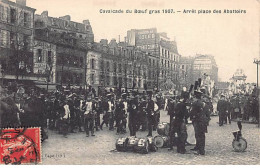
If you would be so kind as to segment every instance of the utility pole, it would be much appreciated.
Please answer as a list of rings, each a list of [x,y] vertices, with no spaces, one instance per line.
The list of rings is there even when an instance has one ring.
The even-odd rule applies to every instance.
[[[257,91],[257,96],[258,104],[260,104],[259,99],[259,87],[258,80],[259,76],[258,78],[259,74],[259,70],[258,65],[259,67],[260,60],[256,59],[255,58],[253,63],[257,65],[257,89],[256,93]],[[258,128],[260,128],[260,109],[259,109],[258,110],[259,114],[258,115]],[[260,105],[259,107],[257,108],[260,108]]]

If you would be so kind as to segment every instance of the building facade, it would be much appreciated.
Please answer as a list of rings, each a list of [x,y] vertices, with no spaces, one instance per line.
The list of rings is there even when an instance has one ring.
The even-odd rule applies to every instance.
[[[168,38],[166,33],[158,33],[156,28],[149,29],[134,29],[127,31],[127,35],[126,40],[127,45],[136,47],[149,55],[148,72],[148,78],[155,80],[147,83],[148,85],[157,89],[166,82],[167,79],[170,80],[176,84],[179,84],[178,74],[179,66],[178,64],[180,59],[180,56],[177,49],[177,45],[175,41],[171,41],[169,37]]]
[[[40,35],[36,35],[35,37],[34,44],[33,52],[34,54],[33,61],[34,63],[33,68],[33,72],[36,74],[42,74],[46,75],[46,81],[44,82],[56,83],[56,65],[57,63],[56,44],[50,41],[44,39],[40,37],[37,37]]]
[[[29,79],[34,80],[33,69],[33,45],[34,33],[33,29],[34,25],[33,19],[34,20],[35,9],[26,6],[26,0],[16,0],[16,3],[8,0],[0,0],[0,52],[1,72],[2,78],[9,79],[15,79],[17,80],[22,78],[27,80]]]
[[[79,86],[83,86],[83,87],[87,85],[87,63],[86,65],[87,57],[87,52],[92,46],[94,41],[94,37],[91,26],[88,20],[84,20],[83,23],[79,23],[71,21],[69,15],[62,17],[56,18],[48,16],[48,12],[44,11],[41,15],[35,15],[35,31],[36,39],[41,42],[42,46],[35,47],[34,54],[34,73],[47,73],[52,79],[53,83],[59,85]],[[40,59],[39,55],[42,55],[42,59]],[[49,61],[46,57],[51,58]],[[51,66],[47,65],[51,63]],[[47,48],[44,46],[48,46]],[[45,68],[46,70],[42,69]]]
[[[94,43],[92,50],[89,51],[87,55],[87,59],[86,63],[87,67],[87,83],[90,85],[100,93],[105,89],[107,90],[114,89],[118,91],[127,90],[134,90],[143,91],[146,89],[148,90],[147,84],[150,80],[147,76],[148,69],[147,64],[147,59],[148,55],[135,47],[131,46],[127,46],[124,42],[117,43],[115,39],[112,39],[108,44],[108,40],[103,39],[98,43]]]
[[[210,77],[210,79],[214,81],[215,84],[217,84],[218,80],[218,68],[215,60],[213,56],[209,55],[196,55],[193,62],[192,73],[193,71],[192,77],[193,77],[192,81],[195,81],[199,79],[197,78],[201,78],[203,79],[205,75]]]
[[[180,58],[179,67],[179,80],[183,88],[184,87],[189,88],[191,84],[195,84],[194,83],[192,75],[192,68],[194,60],[194,58],[192,57],[182,57]]]

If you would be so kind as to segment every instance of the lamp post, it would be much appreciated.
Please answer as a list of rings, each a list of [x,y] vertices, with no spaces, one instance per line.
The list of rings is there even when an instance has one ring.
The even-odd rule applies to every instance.
[[[256,59],[255,58],[253,63],[257,65],[257,99],[259,103],[259,91],[258,78],[259,74],[258,76],[259,72],[258,66],[260,62],[260,60]],[[258,119],[258,126],[260,129],[260,109],[257,110],[259,110]]]

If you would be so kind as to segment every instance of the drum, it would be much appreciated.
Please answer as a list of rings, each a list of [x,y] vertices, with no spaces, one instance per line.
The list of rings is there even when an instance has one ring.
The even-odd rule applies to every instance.
[[[158,148],[155,144],[154,138],[152,137],[147,137],[149,144],[149,150],[153,152],[155,152],[159,149]]]
[[[126,142],[127,138],[118,138],[116,142],[116,147],[117,151],[126,151]]]
[[[129,150],[134,150],[135,146],[137,146],[139,140],[140,139],[133,136],[130,137],[129,136],[126,144],[126,149]]]
[[[146,154],[149,153],[149,142],[147,138],[140,138],[138,141],[136,146],[134,146],[134,151],[140,153]]]
[[[246,139],[245,139],[241,137],[242,138],[240,138],[237,140],[234,139],[232,143],[232,145],[234,149],[235,152],[241,152],[245,151],[245,150],[247,147],[247,143]]]
[[[168,136],[169,134],[170,124],[165,122],[161,122],[163,123],[158,124],[157,129],[157,133],[160,135]]]
[[[156,147],[160,148],[165,147],[167,147],[169,142],[169,137],[168,136],[164,136],[158,135],[157,137],[156,135],[154,139]]]
[[[195,133],[193,125],[191,123],[186,125],[187,129],[187,135],[188,133],[187,141],[189,144],[194,145],[196,144]]]

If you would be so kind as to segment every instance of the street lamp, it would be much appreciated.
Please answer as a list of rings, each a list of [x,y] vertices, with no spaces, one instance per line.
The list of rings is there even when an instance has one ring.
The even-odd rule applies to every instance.
[[[256,64],[257,64],[257,90],[259,85],[258,84],[258,66],[260,62],[260,60],[256,59],[255,58],[253,63]]]
[[[258,78],[258,72],[259,74],[258,70],[259,72],[258,67],[258,66],[260,62],[260,60],[256,59],[255,58],[253,63],[256,64],[257,64],[257,97],[259,102],[259,91]],[[258,126],[260,129],[260,109],[257,110],[259,110],[258,121]]]

